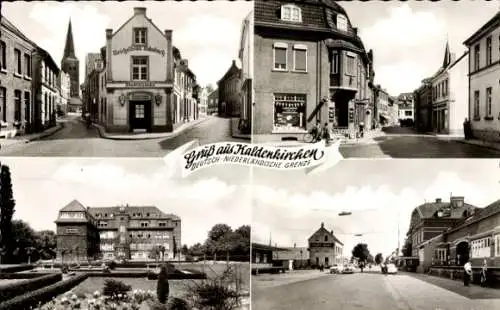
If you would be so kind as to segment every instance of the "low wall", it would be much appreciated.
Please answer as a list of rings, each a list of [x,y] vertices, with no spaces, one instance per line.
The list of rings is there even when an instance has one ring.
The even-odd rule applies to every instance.
[[[463,281],[463,277],[464,271],[463,267],[457,266],[441,266],[437,267],[435,266],[430,268],[428,274],[441,277],[452,279],[452,280]],[[492,287],[500,287],[500,267],[490,267],[487,271],[487,286]],[[481,267],[472,267],[473,271],[472,284],[480,284],[481,276]]]

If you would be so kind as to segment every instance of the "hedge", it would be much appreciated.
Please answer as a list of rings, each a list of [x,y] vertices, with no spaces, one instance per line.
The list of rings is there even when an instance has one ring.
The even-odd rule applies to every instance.
[[[32,272],[28,273],[0,273],[0,279],[31,279],[40,277],[46,275],[55,274],[53,273],[43,273],[35,272]]]
[[[180,272],[176,273],[168,273],[168,279],[171,280],[184,280],[188,279],[195,280],[200,280],[207,279],[207,277],[205,273],[199,273],[201,272],[187,274],[185,273]],[[148,272],[147,277],[148,280],[157,280],[158,278],[158,273],[150,272]]]
[[[37,278],[24,280],[0,287],[0,300],[8,300],[16,296],[24,294],[27,291],[31,291],[36,290],[41,288],[55,283],[62,280],[62,273],[53,274],[43,275]]]
[[[0,267],[0,273],[11,273],[25,271],[34,269],[34,265],[30,265],[24,264],[26,265],[18,265],[12,266]]]
[[[0,310],[18,310],[29,309],[37,306],[41,303],[42,304],[47,302],[51,300],[57,296],[66,292],[85,280],[88,276],[85,274],[80,274],[65,280],[19,296],[17,296],[7,301],[0,304]]]

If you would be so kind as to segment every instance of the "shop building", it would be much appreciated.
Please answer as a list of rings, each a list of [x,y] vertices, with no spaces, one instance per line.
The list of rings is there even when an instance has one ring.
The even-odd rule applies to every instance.
[[[468,52],[464,53],[457,59],[454,53],[451,54],[448,43],[446,45],[444,58],[442,66],[436,74],[431,78],[433,99],[432,106],[432,132],[442,134],[463,135],[463,124],[465,119],[468,118],[468,79],[467,75],[468,63]]]
[[[16,133],[31,132],[34,128],[34,116],[32,78],[33,80],[32,59],[34,50],[37,48],[36,44],[29,39],[16,27],[3,16],[0,20],[0,117],[1,136],[5,136],[8,133]]]
[[[472,134],[475,139],[486,141],[500,142],[500,11],[495,16],[486,23],[464,42],[469,51],[469,66],[468,70],[469,86],[469,119],[471,123]]]
[[[370,102],[369,84],[373,82],[372,52],[367,53],[355,27],[351,23],[345,10],[335,1],[323,0],[300,1],[296,0],[270,1],[256,0],[255,5],[254,65],[255,75],[254,83],[255,97],[253,135],[254,141],[300,140],[307,131],[318,122],[327,123],[339,134],[354,138],[362,123],[368,131],[366,124],[372,124],[374,102]]]
[[[433,93],[432,78],[427,78],[422,81],[420,87],[414,91],[415,117],[415,125],[416,129],[420,132],[432,132],[432,97]]]
[[[133,206],[103,207],[85,207],[79,202],[75,200],[60,210],[57,222],[57,237],[58,257],[65,252],[64,260],[85,260],[100,257],[104,259],[121,259],[145,261],[151,259],[154,249],[162,245],[165,249],[163,260],[173,259],[175,254],[181,247],[181,221],[178,216],[164,213],[154,206]]]
[[[183,59],[179,50],[175,47],[173,47],[174,69],[174,83],[173,106],[173,126],[175,127],[194,120],[198,118],[198,104],[196,96],[196,90],[197,86],[196,81],[196,76],[189,68],[187,59]]]
[[[219,98],[218,107],[218,112],[220,116],[225,117],[239,117],[241,112],[240,101],[241,82],[240,79],[241,73],[241,69],[236,65],[236,61],[234,59],[230,67],[221,79],[217,82],[218,88],[218,100]]]
[[[253,87],[254,61],[254,15],[252,11],[243,21],[241,33],[239,54],[239,58],[241,65],[241,73],[240,80],[241,86],[239,103],[240,101],[240,131],[246,134],[251,132],[252,112],[254,93]]]
[[[322,266],[326,267],[330,266],[334,264],[340,264],[343,259],[343,243],[339,241],[332,231],[328,231],[324,226],[324,223],[321,223],[321,227],[314,233],[312,235],[308,240],[309,262],[311,266]]]
[[[115,32],[111,29],[106,29],[106,42],[105,61],[107,98],[106,121],[103,125],[109,132],[132,132],[136,131],[157,132],[173,132],[174,109],[173,99],[174,77],[174,65],[172,51],[172,30],[160,31],[146,15],[146,8],[134,8],[134,15]]]
[[[218,106],[219,100],[218,93],[218,89],[217,89],[213,91],[208,95],[208,115],[214,115],[218,114]]]

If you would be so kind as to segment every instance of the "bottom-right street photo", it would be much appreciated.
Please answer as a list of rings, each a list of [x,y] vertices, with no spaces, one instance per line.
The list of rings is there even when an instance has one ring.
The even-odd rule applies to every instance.
[[[341,310],[360,309],[450,309],[477,310],[500,309],[500,168],[498,160],[414,160],[345,160],[326,171],[314,174],[301,171],[281,172],[255,169],[253,181],[252,246],[251,289],[252,309],[259,310],[274,309]]]

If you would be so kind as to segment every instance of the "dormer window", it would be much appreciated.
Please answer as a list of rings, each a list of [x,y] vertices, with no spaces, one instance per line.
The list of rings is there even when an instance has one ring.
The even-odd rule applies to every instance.
[[[295,5],[289,4],[281,6],[281,19],[285,21],[298,22],[302,22],[301,9]]]
[[[147,29],[145,28],[134,28],[134,44],[146,44],[147,42]]]
[[[348,25],[346,16],[340,14],[338,15],[337,16],[337,29],[344,31],[347,31],[348,29]]]

